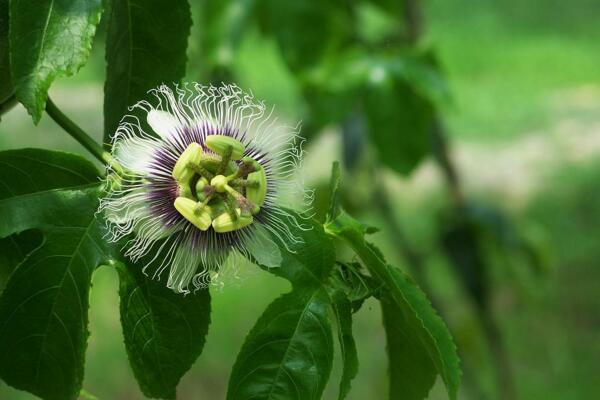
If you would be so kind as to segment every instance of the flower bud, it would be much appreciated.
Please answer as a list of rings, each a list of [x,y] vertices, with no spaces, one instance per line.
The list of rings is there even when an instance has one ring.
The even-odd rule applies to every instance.
[[[239,141],[229,136],[221,135],[210,135],[206,137],[205,143],[207,147],[216,153],[222,156],[226,155],[231,147],[231,153],[230,158],[233,160],[237,160],[241,159],[244,153],[245,149],[244,145]]]
[[[177,197],[174,203],[174,206],[179,213],[187,220],[203,231],[205,231],[211,226],[211,222],[210,210],[204,210],[204,209],[197,211],[197,205],[198,203],[193,200],[183,197]]]
[[[247,178],[249,184],[246,189],[246,198],[250,201],[255,205],[259,207],[263,205],[266,196],[267,190],[267,183],[266,174],[263,167],[259,165],[257,171],[250,173]]]
[[[203,151],[202,147],[197,143],[193,142],[188,145],[177,161],[172,171],[172,175],[177,181],[182,182],[189,182],[189,180],[195,173],[188,168],[187,167],[189,163],[198,164],[201,159]]]
[[[214,230],[218,233],[223,233],[233,231],[244,227],[250,225],[253,221],[252,215],[248,215],[242,214],[240,209],[238,208],[235,210],[238,216],[237,220],[233,221],[230,214],[226,212],[213,219],[212,224]]]

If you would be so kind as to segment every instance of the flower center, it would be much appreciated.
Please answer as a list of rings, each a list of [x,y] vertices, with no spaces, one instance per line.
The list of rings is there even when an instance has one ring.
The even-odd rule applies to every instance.
[[[181,215],[203,232],[212,227],[218,233],[229,232],[243,228],[253,223],[253,215],[257,214],[265,201],[267,188],[267,178],[264,168],[254,159],[243,156],[245,148],[241,142],[228,136],[220,135],[211,135],[206,138],[205,144],[214,154],[207,152],[199,143],[191,143],[181,155],[173,168],[172,175],[178,183],[178,196],[173,205]]]

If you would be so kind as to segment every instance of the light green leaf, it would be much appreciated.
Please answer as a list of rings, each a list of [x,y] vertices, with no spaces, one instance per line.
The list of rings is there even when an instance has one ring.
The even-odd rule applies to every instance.
[[[54,79],[60,76],[69,76],[75,74],[86,62],[90,52],[94,35],[102,12],[102,0],[39,0],[35,1],[10,1],[10,58],[12,79],[17,98],[27,109],[36,124],[40,119],[45,106],[48,90]]]
[[[142,272],[142,266],[127,262],[118,266],[120,280],[121,320],[129,360],[137,380],[144,394],[149,397],[156,398],[176,399],[176,387],[180,379],[190,368],[202,351],[210,322],[210,296],[207,289],[202,289],[184,296],[167,288],[164,281],[153,280]]]
[[[232,370],[227,396],[227,400],[319,400],[329,377],[332,366],[333,352],[333,342],[330,324],[328,318],[329,296],[324,289],[310,290],[296,289],[274,301],[266,310],[249,334]]]
[[[350,390],[351,382],[357,375],[359,366],[356,346],[352,332],[352,304],[343,292],[339,291],[334,293],[332,306],[337,322],[338,340],[339,340],[343,364],[342,378],[341,379],[338,400],[344,399]]]
[[[187,40],[191,25],[190,9],[187,1],[183,0],[164,1],[160,0],[122,0],[113,2],[112,8],[108,21],[108,30],[106,44],[107,73],[105,87],[104,114],[105,119],[104,142],[109,142],[110,136],[116,129],[121,118],[128,113],[128,107],[141,100],[150,98],[147,91],[163,83],[171,85],[180,81],[185,75]]]

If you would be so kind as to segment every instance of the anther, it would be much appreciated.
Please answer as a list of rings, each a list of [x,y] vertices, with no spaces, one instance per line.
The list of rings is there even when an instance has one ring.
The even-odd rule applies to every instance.
[[[188,166],[191,165],[197,164],[200,160],[202,156],[203,150],[200,144],[193,142],[188,145],[177,161],[172,171],[172,175],[177,181],[182,182],[189,180],[193,174],[193,171],[189,171]]]
[[[224,156],[229,152],[232,152],[228,158],[233,160],[237,160],[241,159],[244,153],[245,149],[244,145],[239,141],[230,136],[220,135],[210,135],[206,137],[205,143],[207,147],[219,155]]]
[[[175,209],[187,220],[200,229],[200,230],[205,231],[211,226],[212,219],[211,218],[210,210],[201,210],[198,214],[196,211],[197,203],[193,200],[183,197],[176,197],[174,204]]]

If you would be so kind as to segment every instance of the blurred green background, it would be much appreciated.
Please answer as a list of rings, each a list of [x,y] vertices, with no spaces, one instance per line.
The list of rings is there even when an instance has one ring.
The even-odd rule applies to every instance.
[[[541,268],[534,271],[522,257],[509,257],[493,248],[485,251],[490,259],[493,315],[498,324],[518,395],[522,399],[600,399],[600,244],[600,23],[600,2],[593,0],[558,1],[554,0],[433,0],[424,2],[425,39],[437,49],[455,101],[442,112],[451,140],[451,152],[469,197],[500,208],[512,216],[513,224],[534,244]],[[408,178],[386,173],[396,218],[401,221],[409,241],[425,258],[425,275],[440,310],[454,334],[466,368],[461,399],[498,399],[495,368],[497,361],[485,338],[484,331],[439,245],[435,228],[448,205],[447,194],[439,170],[427,159]],[[248,265],[239,281],[213,293],[212,323],[204,352],[179,386],[179,399],[224,399],[229,372],[245,336],[267,304],[288,288],[285,282]],[[128,367],[118,315],[117,273],[105,267],[95,274],[91,300],[89,345],[84,389],[97,399],[132,400],[143,398]],[[274,42],[253,29],[245,35],[232,60],[239,85],[276,106],[282,117],[293,121],[303,118],[305,103]],[[74,77],[58,81],[49,92],[58,105],[87,131],[102,140],[102,89],[104,74],[103,33],[99,34],[89,64]],[[348,398],[356,400],[386,398],[385,340],[377,305],[369,303],[358,312],[355,327],[361,369]],[[45,116],[36,128],[21,106],[4,116],[0,128],[0,149],[40,147],[73,151],[87,156],[82,148]],[[318,188],[328,177],[331,161],[341,158],[340,132],[332,127],[309,144],[306,163],[308,184]],[[407,261],[395,251],[395,238],[385,229],[373,239],[386,250],[391,261],[405,269]],[[191,38],[188,80],[197,80],[202,76],[196,25]],[[33,397],[0,384],[0,399],[17,400]],[[338,360],[325,398],[335,399],[340,366]],[[383,225],[380,214],[367,209],[361,215],[373,225]],[[444,386],[438,383],[429,397],[445,399]],[[383,23],[375,18],[366,28]]]

